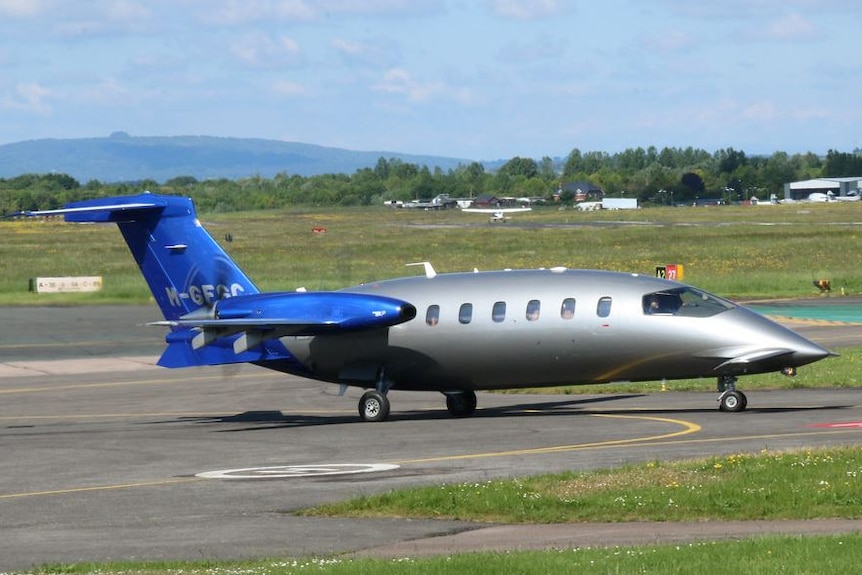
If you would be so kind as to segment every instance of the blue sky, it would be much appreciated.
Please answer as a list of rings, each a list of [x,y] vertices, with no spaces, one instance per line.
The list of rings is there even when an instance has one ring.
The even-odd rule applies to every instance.
[[[752,154],[846,151],[862,146],[862,3],[857,0],[601,0],[0,0],[0,144],[42,138],[100,137],[121,130],[136,136],[202,135],[277,139],[359,150],[438,155],[477,160],[566,156],[571,150],[616,152],[640,146],[699,147],[711,152],[728,146]]]

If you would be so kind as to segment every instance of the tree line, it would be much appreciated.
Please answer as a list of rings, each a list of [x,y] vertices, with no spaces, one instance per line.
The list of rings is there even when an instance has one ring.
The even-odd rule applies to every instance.
[[[66,174],[28,174],[0,180],[0,213],[7,215],[22,210],[56,209],[68,202],[89,198],[139,193],[145,191],[192,196],[201,212],[221,212],[298,206],[344,206],[380,204],[384,201],[429,199],[443,193],[455,198],[467,198],[490,194],[500,197],[550,198],[559,193],[563,202],[572,202],[574,193],[565,190],[568,182],[589,182],[611,197],[636,197],[641,204],[691,203],[697,199],[712,198],[730,203],[756,197],[767,200],[772,193],[783,198],[783,186],[787,182],[825,177],[845,177],[862,176],[862,149],[848,153],[830,150],[824,158],[813,153],[795,154],[776,152],[769,156],[748,156],[743,151],[729,148],[710,153],[699,148],[631,148],[615,154],[575,149],[563,160],[545,157],[540,160],[514,157],[492,172],[477,161],[447,171],[381,157],[373,168],[362,168],[351,174],[326,174],[307,177],[282,173],[270,178],[256,176],[234,180],[224,179],[199,180],[191,176],[176,177],[161,183],[151,180],[107,184],[94,179],[83,184]]]

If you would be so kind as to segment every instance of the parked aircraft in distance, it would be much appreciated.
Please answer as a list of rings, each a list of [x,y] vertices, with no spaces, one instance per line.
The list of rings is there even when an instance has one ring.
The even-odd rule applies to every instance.
[[[581,202],[576,204],[576,209],[579,211],[596,211],[602,209],[602,201],[593,201],[591,202]]]
[[[415,200],[403,203],[402,207],[416,209],[416,208],[428,210],[447,209],[451,209],[459,207],[457,201],[452,199],[446,194],[441,194],[428,201],[420,200]]]
[[[796,368],[832,355],[828,350],[746,308],[683,283],[632,273],[558,268],[531,270],[438,274],[425,262],[425,275],[362,284],[337,291],[262,293],[201,226],[190,198],[148,194],[88,200],[68,204],[65,209],[33,212],[27,215],[64,214],[68,222],[116,222],[165,318],[153,324],[170,328],[159,364],[170,368],[246,362],[285,373],[366,389],[359,402],[359,415],[366,421],[384,421],[390,412],[389,389],[435,391],[445,394],[448,411],[455,416],[470,416],[477,408],[477,390],[707,377],[717,377],[720,410],[737,412],[746,408],[746,396],[735,387],[738,375],[777,371],[792,375]]]
[[[463,208],[461,212],[475,213],[490,214],[489,219],[490,222],[506,222],[509,218],[505,214],[514,213],[527,212],[533,209],[529,207],[523,207],[519,208]]]
[[[839,195],[835,195],[832,191],[825,192],[827,193],[816,192],[809,194],[808,199],[809,202],[852,202],[860,200],[860,196],[856,191],[852,191],[843,196]]]

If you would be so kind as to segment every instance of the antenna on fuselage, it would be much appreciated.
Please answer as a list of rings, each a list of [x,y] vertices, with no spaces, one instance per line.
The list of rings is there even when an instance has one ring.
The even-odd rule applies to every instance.
[[[431,263],[427,261],[422,262],[417,262],[405,264],[408,266],[424,266],[425,273],[426,277],[430,279],[436,277],[437,274],[433,267]]]

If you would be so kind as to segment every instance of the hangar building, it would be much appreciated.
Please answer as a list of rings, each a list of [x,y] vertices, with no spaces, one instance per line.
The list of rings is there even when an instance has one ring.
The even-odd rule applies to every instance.
[[[835,196],[862,195],[862,177],[841,177],[839,178],[821,178],[788,183],[784,184],[784,198],[791,200],[806,200],[811,193],[821,193],[826,194],[830,192]]]

